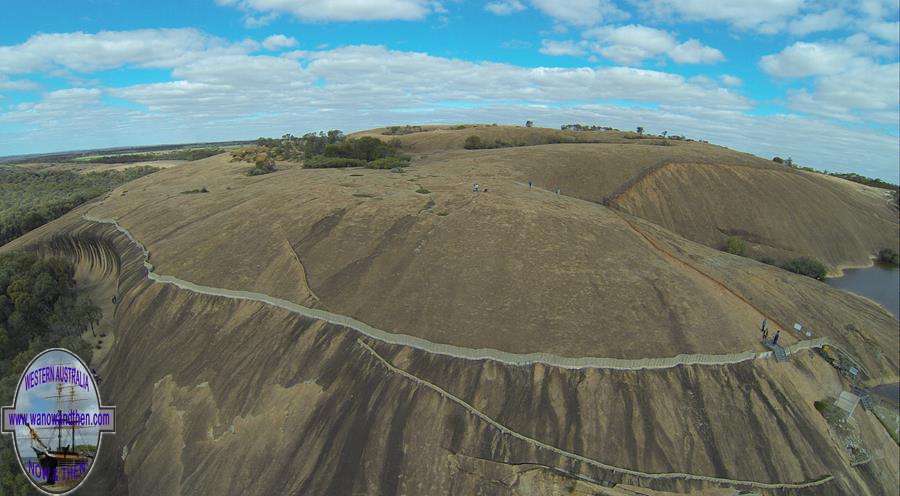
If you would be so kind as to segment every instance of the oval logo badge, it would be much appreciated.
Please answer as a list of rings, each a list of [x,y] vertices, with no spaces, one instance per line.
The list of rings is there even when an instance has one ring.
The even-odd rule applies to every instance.
[[[74,491],[86,480],[97,458],[103,434],[115,432],[115,407],[102,405],[94,374],[78,356],[66,349],[54,348],[44,351],[35,357],[25,369],[18,384],[12,406],[2,408],[2,431],[13,436],[14,446],[20,466],[34,487],[45,494],[60,495]]]

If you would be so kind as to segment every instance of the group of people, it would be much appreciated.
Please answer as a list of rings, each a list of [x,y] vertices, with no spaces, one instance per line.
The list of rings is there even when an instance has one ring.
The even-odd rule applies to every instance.
[[[479,183],[475,182],[472,189],[473,193],[483,192],[487,192],[487,188],[480,188]],[[528,188],[532,190],[533,184],[531,180],[530,179],[528,182]],[[560,189],[558,186],[555,190],[556,195],[559,196],[560,194]]]
[[[767,319],[763,319],[761,327],[762,339],[765,343],[768,337]],[[772,345],[777,345],[780,337],[780,330],[777,330],[773,337],[772,342],[771,340]]]

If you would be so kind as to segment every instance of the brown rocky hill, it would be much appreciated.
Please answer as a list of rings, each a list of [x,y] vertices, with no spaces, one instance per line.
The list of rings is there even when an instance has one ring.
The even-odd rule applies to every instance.
[[[397,136],[416,157],[406,173],[364,169],[314,170],[283,163],[275,173],[248,178],[245,165],[222,155],[167,169],[133,182],[9,244],[66,256],[118,282],[113,345],[102,364],[104,400],[118,405],[122,420],[116,435],[106,440],[93,490],[126,494],[558,494],[641,494],[633,491],[722,494],[745,490],[768,494],[888,494],[897,484],[897,447],[872,414],[859,408],[853,419],[872,459],[855,467],[812,403],[850,387],[813,342],[789,329],[798,321],[860,368],[867,385],[898,381],[897,320],[874,303],[777,268],[710,248],[714,242],[654,218],[649,199],[679,200],[686,184],[663,180],[669,173],[716,174],[729,189],[749,184],[761,190],[786,180],[792,189],[819,188],[847,204],[890,208],[886,199],[830,179],[785,170],[767,161],[703,143],[643,144],[620,133],[593,133],[609,142],[544,144],[487,150],[463,150],[461,144],[470,133],[497,133],[538,142],[558,131],[491,126]],[[834,222],[812,233],[797,229],[779,243],[791,254],[823,242],[834,264],[849,263],[897,233],[897,220],[862,208],[847,209],[865,228]],[[774,361],[759,343],[757,327],[765,317],[793,352],[787,362]],[[772,239],[786,231],[779,222],[825,222],[826,210],[786,221],[787,209],[776,202],[763,211],[781,214],[765,231]],[[760,230],[739,211],[726,230]],[[653,180],[672,190],[654,197]],[[204,185],[210,193],[183,194]],[[472,193],[474,181],[488,191]]]
[[[359,134],[397,140],[409,150],[430,156],[438,151],[463,149],[466,137],[476,135],[488,144],[498,140],[511,144],[550,144],[543,146],[525,146],[438,155],[437,161],[489,163],[521,182],[530,180],[546,189],[560,188],[566,195],[590,201],[606,203],[656,223],[687,238],[718,249],[729,235],[741,237],[748,246],[748,255],[783,260],[809,255],[826,263],[836,274],[842,267],[869,266],[871,256],[882,248],[898,249],[898,211],[891,205],[890,192],[821,174],[806,172],[708,143],[670,139],[621,131],[569,131],[501,126],[474,126],[461,129],[433,128],[426,132],[395,136],[385,135],[385,128]]]

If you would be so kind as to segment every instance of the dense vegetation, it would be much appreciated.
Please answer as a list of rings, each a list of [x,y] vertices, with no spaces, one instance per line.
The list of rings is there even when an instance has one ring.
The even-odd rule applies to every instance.
[[[158,170],[153,167],[142,166],[119,170],[113,170],[83,174],[67,171],[48,171],[40,172],[28,171],[13,167],[0,167],[0,246],[17,237],[64,214],[73,208],[124,183]]]
[[[612,131],[617,129],[606,126],[588,125],[584,125],[576,123],[572,124],[565,124],[560,126],[560,130],[583,131]]]
[[[102,315],[100,309],[76,290],[73,265],[61,259],[41,259],[31,253],[13,252],[0,255],[0,397],[5,402],[12,398],[21,373],[32,358],[45,349],[53,347],[64,347],[74,352],[87,362],[91,359],[92,351],[88,343],[80,338],[80,334],[100,321]],[[31,487],[20,470],[9,436],[0,436],[0,494],[15,495],[37,494]]]
[[[900,188],[897,184],[892,184],[877,178],[871,178],[854,173],[840,173],[832,172],[834,173],[827,173],[832,176],[841,178],[861,184],[878,188],[896,191]]]
[[[376,138],[370,137],[364,137],[353,139],[346,139],[336,143],[328,144],[324,150],[323,155],[327,157],[335,157],[356,159],[370,162],[388,157],[392,157],[398,154],[396,148]]]
[[[263,149],[273,160],[284,161],[299,161],[305,157],[323,154],[327,146],[345,140],[345,136],[341,130],[330,130],[326,132],[308,133],[300,137],[286,134],[279,138],[259,138],[256,142],[257,149]]]
[[[819,280],[824,280],[827,273],[827,267],[819,261],[808,257],[799,257],[785,262],[780,265],[783,269]]]
[[[193,148],[191,149],[182,149],[174,150],[158,153],[143,153],[129,154],[111,155],[92,157],[87,157],[77,160],[79,162],[113,164],[120,163],[129,163],[149,161],[176,160],[182,160],[193,161],[223,153],[225,151],[220,148]]]
[[[334,157],[327,157],[322,155],[318,155],[305,160],[304,165],[305,168],[337,168],[358,167],[362,167],[366,165],[366,162],[362,160],[352,158]]]
[[[897,265],[900,265],[900,254],[889,248],[885,248],[878,252],[878,261],[882,263]]]
[[[402,135],[415,133],[427,131],[423,127],[418,125],[414,126],[407,125],[405,126],[391,126],[382,134],[387,135]]]
[[[348,138],[339,130],[331,130],[327,132],[311,133],[298,137],[288,134],[283,135],[281,139],[267,138],[260,138],[254,146],[242,148],[232,152],[233,159],[253,163],[254,167],[248,171],[248,175],[265,174],[276,170],[276,160],[289,161],[303,161],[304,168],[331,168],[364,167],[376,169],[391,169],[407,166],[411,158],[400,154],[397,143],[388,143],[373,137]]]

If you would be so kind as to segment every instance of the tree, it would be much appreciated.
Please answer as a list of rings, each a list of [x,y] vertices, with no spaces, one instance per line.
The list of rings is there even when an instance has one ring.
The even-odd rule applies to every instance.
[[[664,137],[666,137],[668,133],[668,131],[664,131],[660,134]]]
[[[785,161],[784,163],[788,166],[791,167],[793,167],[793,162],[791,157],[788,157]]]
[[[640,126],[638,126],[637,129],[636,128],[638,134],[642,135],[644,131],[644,128]]]
[[[783,164],[785,160],[778,156],[776,156],[771,160],[776,163]]]
[[[527,128],[529,128],[533,127],[534,124],[533,121],[529,120],[527,120],[525,124],[526,129]]]

